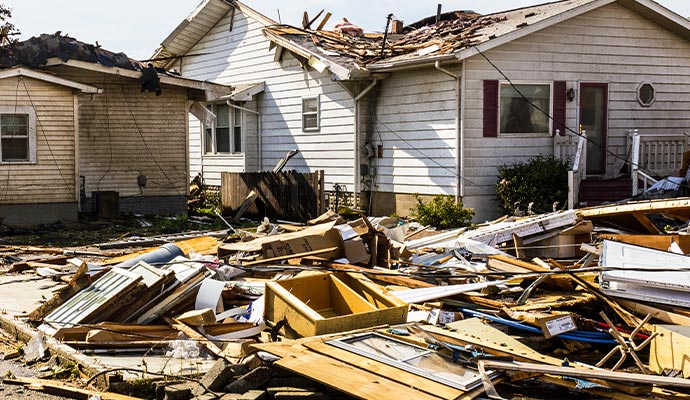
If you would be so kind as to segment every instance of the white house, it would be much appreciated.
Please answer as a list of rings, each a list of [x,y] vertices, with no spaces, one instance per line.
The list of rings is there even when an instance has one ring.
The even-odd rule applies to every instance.
[[[631,156],[628,137],[633,129],[664,143],[675,143],[672,150],[655,150],[658,156],[676,156],[688,146],[683,134],[690,125],[690,21],[649,0],[569,0],[482,16],[469,12],[447,13],[412,24],[384,38],[379,34],[352,37],[327,31],[281,26],[237,1],[205,0],[164,42],[157,52],[158,64],[178,70],[184,77],[211,81],[236,87],[233,94],[208,104],[218,118],[205,124],[190,116],[190,175],[203,174],[207,184],[219,184],[219,172],[269,169],[292,148],[302,151],[288,166],[302,171],[324,170],[327,190],[338,183],[361,197],[371,214],[407,213],[414,193],[455,195],[476,211],[479,220],[498,216],[495,188],[498,167],[541,155],[561,155],[561,143],[585,130],[589,141],[580,174],[591,180],[614,176]],[[650,150],[642,158],[652,160]]]

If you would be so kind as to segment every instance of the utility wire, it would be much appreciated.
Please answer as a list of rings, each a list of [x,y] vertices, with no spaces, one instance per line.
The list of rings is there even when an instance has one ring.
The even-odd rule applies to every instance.
[[[534,103],[523,94],[506,74],[484,53],[476,46],[472,46],[495,70],[501,74],[501,75],[520,96],[520,97],[532,107],[546,116],[551,121],[556,122],[553,116]],[[628,159],[618,155],[585,135],[582,134],[565,125],[563,120],[563,125],[567,131],[578,137],[584,138],[589,143],[606,152],[605,153],[630,165],[636,167],[648,175],[654,176],[654,172],[646,169]]]

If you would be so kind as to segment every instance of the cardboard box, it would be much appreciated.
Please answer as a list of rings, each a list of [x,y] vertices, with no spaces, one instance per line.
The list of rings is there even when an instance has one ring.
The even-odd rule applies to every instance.
[[[359,274],[353,273],[320,273],[312,275],[266,283],[265,302],[265,319],[274,324],[284,320],[288,323],[280,332],[289,338],[304,337],[335,333],[382,325],[392,325],[406,322],[408,309],[408,305],[392,296],[385,294],[380,287]]]
[[[370,258],[364,243],[359,237],[354,239],[348,240],[343,242],[343,245],[345,256],[350,264],[363,263],[368,263]]]

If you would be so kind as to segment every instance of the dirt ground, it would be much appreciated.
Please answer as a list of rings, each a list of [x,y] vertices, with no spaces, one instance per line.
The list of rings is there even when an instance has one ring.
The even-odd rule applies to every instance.
[[[54,400],[64,400],[68,398],[46,394],[28,389],[22,386],[5,383],[0,383],[0,399]],[[20,362],[12,360],[2,360],[0,363],[0,381],[10,374],[17,377],[35,377],[37,372],[35,368],[28,367]]]

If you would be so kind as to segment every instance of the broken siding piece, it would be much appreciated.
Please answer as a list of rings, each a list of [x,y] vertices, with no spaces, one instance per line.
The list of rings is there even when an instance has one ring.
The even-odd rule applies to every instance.
[[[89,286],[78,293],[61,306],[45,317],[44,322],[50,325],[71,325],[78,324],[85,320],[91,316],[96,315],[119,297],[135,287],[142,278],[141,276],[119,268],[112,268],[109,272]]]
[[[604,241],[600,265],[606,269],[600,275],[602,291],[612,296],[660,303],[686,307],[690,307],[690,257],[654,249],[606,240]]]

